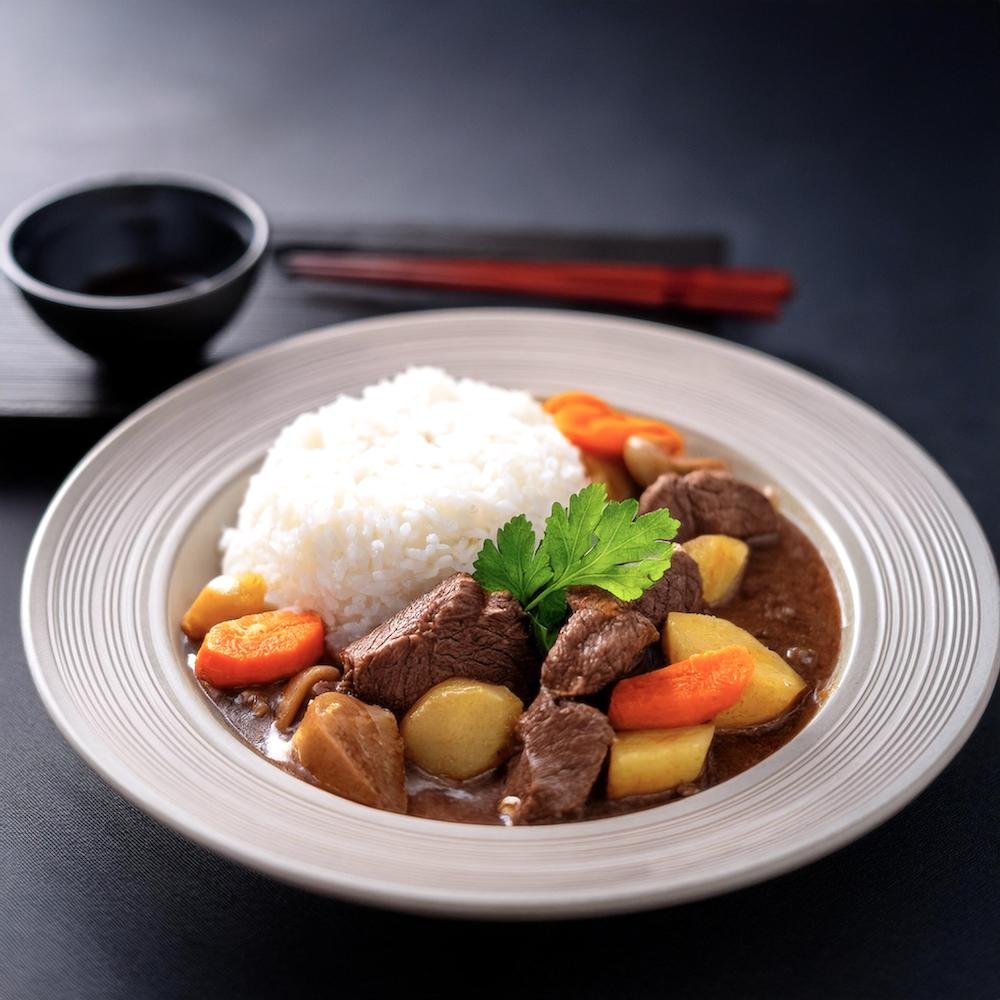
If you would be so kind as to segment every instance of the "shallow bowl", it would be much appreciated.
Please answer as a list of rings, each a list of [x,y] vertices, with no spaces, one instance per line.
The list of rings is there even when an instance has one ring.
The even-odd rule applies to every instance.
[[[196,376],[139,411],[88,454],[54,499],[33,543],[23,583],[23,629],[32,674],[47,708],[70,742],[95,769],[142,808],[200,843],[264,872],[319,892],[421,912],[512,918],[597,914],[670,904],[743,886],[808,862],[852,840],[890,816],[932,780],[968,737],[993,687],[997,672],[998,596],[996,569],[981,529],[955,486],[915,443],[871,409],[811,375],[752,351],[681,330],[617,318],[538,310],[487,309],[446,311],[365,320],[302,336]],[[688,431],[694,445],[730,456],[740,474],[777,486],[783,511],[810,535],[830,566],[843,609],[843,649],[828,698],[809,725],[773,755],[737,777],[684,800],[616,818],[535,828],[504,828],[447,823],[377,811],[328,794],[271,765],[227,730],[186,667],[177,620],[204,580],[216,572],[218,532],[235,516],[243,484],[281,427],[295,416],[417,362],[545,395],[571,386],[600,393],[615,403],[668,419]]]

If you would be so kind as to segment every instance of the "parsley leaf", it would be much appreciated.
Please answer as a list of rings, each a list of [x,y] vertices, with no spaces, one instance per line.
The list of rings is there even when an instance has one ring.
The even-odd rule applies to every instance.
[[[496,544],[490,539],[486,539],[474,565],[474,576],[481,586],[490,591],[507,590],[523,605],[542,587],[551,579],[551,571],[544,553],[536,550],[536,539],[534,529],[526,517],[522,514],[511,519],[498,531]]]
[[[474,565],[474,577],[487,590],[509,590],[528,614],[536,639],[543,650],[551,647],[567,613],[566,588],[577,585],[595,585],[623,600],[634,600],[663,576],[670,565],[673,548],[671,541],[680,523],[664,509],[637,516],[638,504],[634,499],[609,503],[604,484],[595,482],[570,498],[568,508],[554,503],[541,543],[536,546],[534,529],[523,514],[511,519],[498,533],[496,543],[486,539]]]
[[[584,557],[593,544],[594,534],[603,513],[608,504],[606,488],[603,483],[596,482],[570,497],[568,510],[559,503],[554,503],[546,525],[542,546],[548,557],[554,579],[563,576],[569,568]]]

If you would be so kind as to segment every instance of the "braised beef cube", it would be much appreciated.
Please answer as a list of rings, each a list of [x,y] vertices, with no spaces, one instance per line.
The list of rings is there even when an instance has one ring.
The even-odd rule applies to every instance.
[[[698,534],[696,516],[685,476],[674,473],[664,473],[642,492],[639,502],[639,515],[658,509],[668,509],[671,515],[679,521],[679,526],[674,540],[680,543]]]
[[[519,721],[515,731],[523,749],[510,766],[503,791],[501,810],[515,824],[542,823],[579,818],[613,740],[613,732],[607,718],[595,708],[578,702],[557,700],[543,690]]]
[[[596,607],[582,607],[570,616],[543,662],[541,676],[543,686],[558,696],[580,696],[594,693],[626,674],[638,663],[645,649],[659,638],[659,632],[645,615],[626,607],[607,609]]]
[[[644,614],[653,624],[661,632],[669,612],[699,612],[702,606],[702,582],[700,572],[696,561],[680,547],[675,545],[672,556],[671,565],[660,580],[655,583],[637,600],[629,602],[628,606]]]
[[[779,527],[778,515],[769,501],[759,490],[724,473],[701,470],[682,476],[672,473],[662,475],[644,491],[640,499],[640,514],[665,507],[681,522],[675,541],[682,542],[702,534],[722,534],[744,539],[762,540],[776,537]]]
[[[655,583],[639,598],[629,602],[623,602],[608,592],[594,586],[581,586],[568,588],[567,598],[570,609],[574,612],[584,608],[595,608],[609,614],[622,609],[632,609],[645,615],[658,630],[662,630],[667,616],[671,611],[686,612],[700,612],[702,605],[702,580],[697,564],[680,546],[675,546],[672,556],[671,565],[660,580]]]
[[[608,614],[612,614],[624,608],[628,605],[609,592],[598,587],[589,585],[569,587],[566,592],[567,602],[572,613],[586,608],[598,610]]]
[[[450,577],[365,636],[351,643],[339,653],[346,673],[342,688],[364,701],[388,708],[400,716],[431,687],[451,677],[462,677],[506,686],[526,701],[537,687],[539,657],[519,602],[505,592],[486,592],[469,574],[459,573]]]

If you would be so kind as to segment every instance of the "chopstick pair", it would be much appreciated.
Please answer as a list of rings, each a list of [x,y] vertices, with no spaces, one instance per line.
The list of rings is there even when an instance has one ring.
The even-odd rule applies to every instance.
[[[775,318],[794,289],[789,275],[780,271],[607,262],[486,259],[306,249],[285,251],[279,259],[289,277],[422,288],[496,293],[654,309],[671,307],[709,313],[721,313],[768,319]]]

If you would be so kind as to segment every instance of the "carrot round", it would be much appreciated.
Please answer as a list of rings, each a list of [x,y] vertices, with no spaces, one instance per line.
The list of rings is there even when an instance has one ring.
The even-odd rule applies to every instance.
[[[241,687],[280,680],[316,663],[324,651],[324,625],[319,615],[311,611],[300,612],[280,610],[249,615],[217,624],[208,631],[196,657],[195,672],[198,678],[217,687]]]
[[[619,412],[595,417],[585,426],[579,436],[579,446],[585,450],[604,457],[620,457],[623,453],[624,443],[629,434],[627,428],[629,419]]]
[[[612,409],[609,404],[599,397],[579,390],[572,390],[560,393],[546,399],[542,407],[547,413],[555,414],[568,405],[585,404],[605,412],[611,412]]]
[[[553,415],[556,425],[566,438],[579,447],[583,447],[581,441],[585,439],[589,427],[596,419],[606,416],[606,411],[586,402],[566,404]]]
[[[615,730],[661,729],[702,724],[734,705],[741,697],[754,672],[754,662],[748,650],[740,645],[695,655],[687,659],[652,672],[620,681],[613,689],[609,709],[609,720]]]
[[[626,439],[634,434],[654,440],[672,455],[683,449],[683,440],[680,434],[669,425],[658,421],[633,417],[616,412],[602,413],[583,403],[568,405],[555,414],[556,425],[568,439],[584,451],[606,458],[617,458],[622,456]]]
[[[639,435],[653,440],[672,455],[683,450],[683,438],[677,430],[664,422],[630,415],[617,411],[600,398],[584,392],[573,390],[552,396],[543,404],[546,411],[553,415],[557,426],[567,439],[584,451],[604,458],[621,458],[625,442],[630,435]]]

